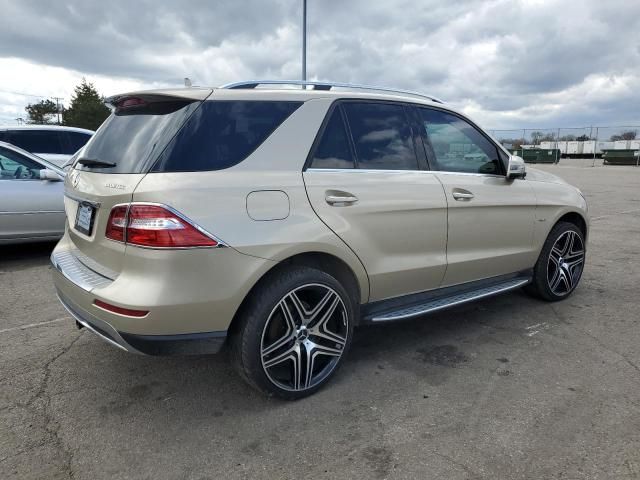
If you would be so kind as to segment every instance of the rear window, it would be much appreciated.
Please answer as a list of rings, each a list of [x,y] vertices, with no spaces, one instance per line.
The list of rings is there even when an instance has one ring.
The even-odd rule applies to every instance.
[[[116,110],[103,124],[89,142],[81,153],[81,157],[114,163],[114,167],[105,168],[89,167],[85,165],[75,165],[78,169],[108,173],[141,173],[147,171],[152,164],[185,121],[199,106],[200,102],[168,100],[154,102],[129,108]]]
[[[65,153],[63,140],[60,131],[48,130],[23,130],[7,132],[7,141],[29,152],[34,153],[61,154]]]
[[[271,135],[276,128],[300,106],[303,102],[261,101],[206,101],[188,120],[184,126],[166,148],[151,170],[155,172],[202,171],[221,170],[235,165],[243,161]]]

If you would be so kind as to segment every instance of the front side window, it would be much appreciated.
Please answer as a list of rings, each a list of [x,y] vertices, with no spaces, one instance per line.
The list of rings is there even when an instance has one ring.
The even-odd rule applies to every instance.
[[[13,151],[0,147],[0,180],[40,180],[40,172],[44,167],[38,163]]]
[[[403,105],[367,102],[368,103],[346,102],[344,107],[353,139],[356,153],[357,167],[363,169],[418,170],[418,164],[413,142],[412,132]]]
[[[501,174],[501,170],[499,153],[496,147],[474,127],[459,117],[439,110],[424,108],[419,108],[429,142],[432,148],[435,164],[432,166],[434,170],[466,173]]]
[[[51,130],[16,130],[8,134],[8,142],[21,148],[29,152],[34,153],[60,154],[64,153],[63,144],[59,131]]]
[[[208,171],[225,169],[240,163],[265,141],[302,103],[286,101],[205,101],[199,109],[195,111],[182,128],[168,145],[151,170],[155,172]]]
[[[335,108],[333,111],[315,151],[310,168],[341,169],[347,169],[354,168],[354,160],[349,146],[349,142],[340,108]]]

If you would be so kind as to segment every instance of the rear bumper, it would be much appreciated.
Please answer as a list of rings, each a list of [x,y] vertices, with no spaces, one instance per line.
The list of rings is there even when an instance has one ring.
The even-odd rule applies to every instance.
[[[130,248],[119,271],[114,271],[78,250],[67,233],[53,251],[51,256],[53,281],[60,301],[81,326],[90,330],[112,345],[130,352],[154,355],[201,354],[218,352],[225,342],[227,332],[238,308],[257,279],[272,266],[274,262],[242,254],[230,248],[167,251]],[[108,310],[96,305],[97,299],[120,308],[148,311],[143,317],[131,316]]]
[[[226,340],[226,331],[189,334],[167,335],[140,335],[120,332],[107,322],[96,317],[79,306],[58,289],[57,294],[61,303],[74,318],[80,328],[86,328],[111,345],[131,353],[154,355],[178,355],[201,354],[211,354],[219,352]]]

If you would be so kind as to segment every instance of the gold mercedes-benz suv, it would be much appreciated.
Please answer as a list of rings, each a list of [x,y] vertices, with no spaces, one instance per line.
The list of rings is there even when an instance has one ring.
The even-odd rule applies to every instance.
[[[347,355],[355,326],[407,319],[521,287],[547,301],[563,300],[576,288],[584,267],[588,226],[587,205],[580,191],[555,176],[526,166],[472,121],[432,96],[375,87],[311,82],[254,81],[214,88],[191,88],[128,93],[108,99],[114,111],[76,157],[65,181],[66,233],[53,252],[54,280],[59,299],[81,326],[125,351],[155,355],[215,353],[227,344],[239,372],[253,386],[266,393],[293,400],[313,393],[329,380]]]

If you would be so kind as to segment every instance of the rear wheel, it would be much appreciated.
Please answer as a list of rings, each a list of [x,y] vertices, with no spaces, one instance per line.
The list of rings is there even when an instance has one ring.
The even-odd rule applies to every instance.
[[[580,281],[584,266],[586,252],[583,233],[576,225],[566,222],[559,222],[551,231],[543,247],[538,260],[534,268],[534,275],[532,283],[525,288],[528,292],[547,301],[557,301],[568,297],[575,289]]]
[[[334,374],[340,365],[349,347],[353,331],[354,309],[348,293],[336,279],[324,272],[306,267],[293,267],[269,277],[254,293],[241,313],[239,328],[234,337],[232,347],[234,362],[241,374],[251,385],[268,394],[287,399],[303,398],[321,388]]]

